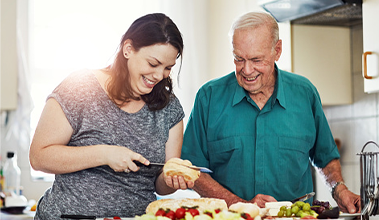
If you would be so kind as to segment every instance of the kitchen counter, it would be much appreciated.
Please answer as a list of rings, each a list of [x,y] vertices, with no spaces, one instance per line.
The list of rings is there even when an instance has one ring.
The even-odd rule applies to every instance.
[[[35,212],[26,212],[23,214],[9,214],[2,212],[0,214],[0,219],[3,220],[32,220],[34,217]]]

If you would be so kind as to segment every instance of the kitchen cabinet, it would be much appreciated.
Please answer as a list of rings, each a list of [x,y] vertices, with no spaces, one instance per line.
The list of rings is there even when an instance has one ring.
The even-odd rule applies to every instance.
[[[379,0],[364,0],[362,5],[363,39],[363,47],[364,52],[362,58],[362,74],[364,78],[364,92],[369,93],[379,92],[379,46],[378,42],[379,36],[379,30],[377,22],[379,19]]]
[[[306,25],[291,24],[292,66],[292,72],[306,77],[315,85],[320,95],[323,106],[350,104],[352,103],[352,85],[351,68],[350,29],[347,27],[327,26]]]
[[[13,0],[0,0],[0,19],[1,21],[0,25],[1,29],[0,34],[0,43],[1,41],[0,50],[0,111],[5,110],[12,110],[16,109],[17,105],[17,75],[18,71],[17,58],[17,42],[16,25],[16,21],[17,1]]]

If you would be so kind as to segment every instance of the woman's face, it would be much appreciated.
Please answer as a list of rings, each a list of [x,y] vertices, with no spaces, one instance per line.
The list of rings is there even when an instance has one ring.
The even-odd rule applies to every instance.
[[[136,96],[140,96],[148,94],[152,91],[153,87],[163,79],[169,77],[172,68],[175,64],[178,53],[178,51],[175,47],[170,44],[157,44],[149,46],[143,47],[138,51],[135,51],[131,44],[127,40],[123,48],[124,55],[127,60],[128,58],[128,68],[131,80],[131,84],[133,92]]]
[[[270,39],[271,34],[266,26],[262,26],[254,29],[244,29],[236,30],[233,37],[233,50],[234,60],[236,67],[236,75],[239,85],[251,94],[256,94],[263,91],[271,85],[275,76],[275,70],[274,66],[276,61],[279,59],[281,52],[281,40],[279,40],[273,48],[271,37]]]

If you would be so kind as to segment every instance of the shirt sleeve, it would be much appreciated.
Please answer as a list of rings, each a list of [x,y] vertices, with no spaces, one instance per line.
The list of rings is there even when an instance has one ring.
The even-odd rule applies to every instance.
[[[321,101],[318,93],[315,88],[315,99],[313,107],[316,130],[316,140],[313,148],[310,152],[310,157],[312,162],[316,167],[323,168],[328,164],[331,160],[340,158],[340,154],[336,145],[326,117],[323,111]]]
[[[203,89],[200,89],[196,96],[195,102],[188,121],[186,129],[185,129],[181,156],[183,160],[184,159],[190,160],[194,165],[198,166],[202,166],[209,167],[209,161],[208,152],[206,131],[208,106],[207,96]]]
[[[173,96],[172,100],[170,103],[169,110],[170,108],[169,123],[170,123],[169,127],[170,129],[180,122],[184,118],[185,114],[181,104],[180,103],[179,99],[175,96]]]
[[[60,105],[67,119],[74,131],[77,131],[80,126],[80,113],[82,112],[77,110],[83,108],[84,103],[82,102],[83,98],[78,97],[87,93],[84,91],[84,87],[82,88],[78,86],[78,82],[80,81],[78,73],[72,73],[61,82],[46,99],[54,98]]]

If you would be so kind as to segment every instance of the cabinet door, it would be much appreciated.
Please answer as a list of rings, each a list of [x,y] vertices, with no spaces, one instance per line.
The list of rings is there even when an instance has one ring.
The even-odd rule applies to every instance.
[[[323,106],[334,105],[352,104],[352,88],[350,62],[351,62],[350,41],[350,29],[346,27],[316,26],[315,25],[292,25],[292,72],[306,77],[315,85],[319,92]]]
[[[378,26],[379,14],[379,0],[365,0],[362,5],[363,25],[363,40],[364,52],[362,57],[363,62],[362,67],[362,73],[364,77],[364,91],[367,93],[379,92],[379,45],[378,41],[379,37],[379,30]]]
[[[16,109],[17,105],[17,76],[18,72],[17,61],[17,43],[16,26],[17,24],[16,19],[17,5],[17,1],[11,0],[0,0],[0,111],[5,110],[12,110]]]

